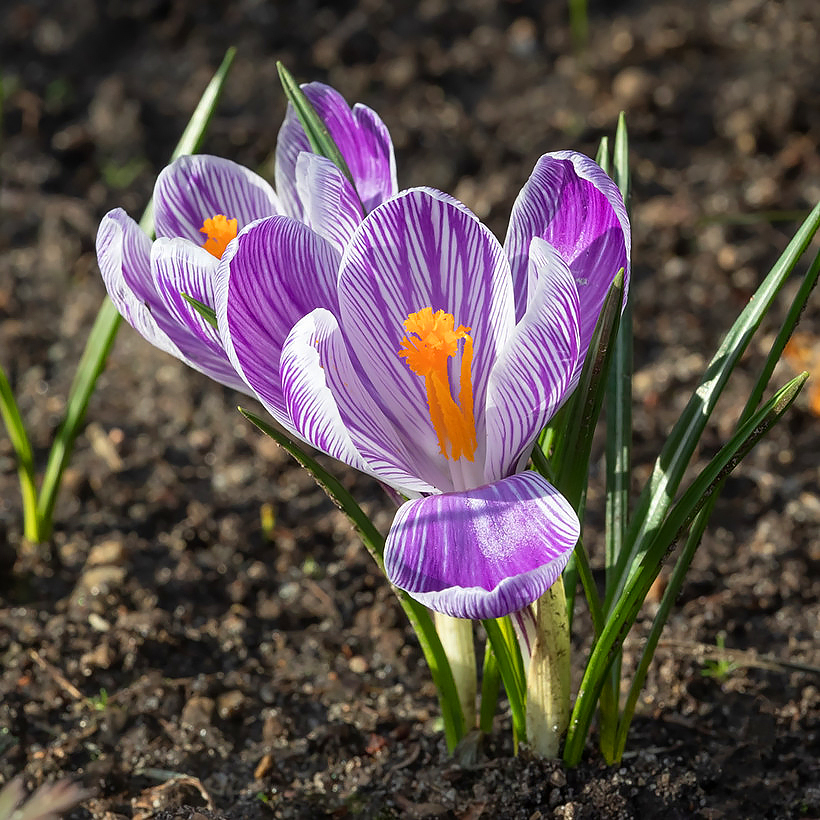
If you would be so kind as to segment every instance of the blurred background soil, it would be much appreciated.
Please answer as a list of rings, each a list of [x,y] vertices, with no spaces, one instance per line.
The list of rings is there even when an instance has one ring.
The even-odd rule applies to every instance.
[[[656,656],[622,766],[605,767],[592,742],[577,770],[512,754],[507,715],[476,755],[451,760],[441,737],[434,689],[399,607],[347,523],[306,476],[234,410],[239,397],[160,353],[124,326],[94,397],[59,501],[55,536],[44,552],[24,545],[12,447],[0,437],[0,782],[21,771],[30,785],[69,774],[97,791],[73,817],[386,818],[820,818],[820,646],[819,394],[807,392],[728,483]],[[95,226],[116,205],[138,217],[200,94],[229,44],[240,51],[204,148],[272,175],[272,154],[285,106],[274,63],[281,59],[300,80],[323,80],[381,112],[396,144],[400,186],[432,185],[460,197],[503,239],[511,203],[541,153],[568,147],[594,154],[600,136],[613,133],[619,110],[628,112],[633,172],[636,490],[720,338],[820,195],[820,8],[815,0],[700,0],[590,4],[590,41],[581,54],[573,50],[564,2],[465,0],[205,3],[192,0],[5,0],[0,7],[0,67],[4,94],[0,156],[0,361],[9,375],[42,465],[103,290],[94,255]],[[746,357],[705,436],[702,460],[726,440],[796,284],[794,280]],[[820,304],[815,297],[803,319],[798,350],[775,374],[780,384],[806,365],[820,377]],[[586,541],[601,566],[601,463],[596,455],[586,523]],[[385,528],[391,507],[374,484],[337,467]],[[590,626],[579,608],[575,681]],[[625,649],[628,665],[647,627],[644,618]],[[710,662],[721,640],[731,652],[729,664]]]

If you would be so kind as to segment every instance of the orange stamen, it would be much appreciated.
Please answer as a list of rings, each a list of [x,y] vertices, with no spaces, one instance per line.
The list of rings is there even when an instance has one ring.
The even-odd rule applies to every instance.
[[[471,366],[473,354],[473,341],[469,334],[470,328],[462,326],[455,328],[454,316],[441,310],[434,313],[431,307],[426,307],[415,313],[410,314],[404,324],[407,334],[398,353],[414,373],[425,378],[425,386],[431,421],[437,437],[441,454],[455,461],[463,456],[472,462],[477,445],[473,405]],[[461,339],[465,340],[461,355],[459,400],[457,404],[451,392],[447,361],[457,354]]]
[[[222,214],[217,214],[205,220],[199,232],[206,234],[207,238],[203,245],[206,250],[218,259],[222,256],[229,242],[236,237],[238,230],[238,219],[228,219]]]

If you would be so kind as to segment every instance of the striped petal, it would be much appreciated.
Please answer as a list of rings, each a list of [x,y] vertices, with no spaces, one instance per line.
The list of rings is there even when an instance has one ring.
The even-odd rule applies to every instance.
[[[149,342],[160,349],[180,358],[182,354],[173,341],[157,323],[155,315],[162,307],[152,279],[150,261],[151,241],[140,229],[136,222],[121,209],[115,209],[106,214],[99,227],[96,239],[97,258],[105,287],[113,303],[123,318]]]
[[[356,449],[342,419],[332,392],[328,387],[316,343],[321,344],[332,329],[332,323],[322,320],[325,314],[333,318],[327,311],[313,311],[295,324],[284,342],[280,365],[281,389],[290,428],[314,447],[359,470],[366,471],[367,467],[365,460]]]
[[[542,155],[513,206],[505,247],[511,264],[516,295],[516,317],[524,315],[528,299],[527,275],[530,244],[533,237],[543,238],[556,248],[569,266],[578,287],[581,309],[581,347],[585,355],[608,288],[619,269],[624,268],[628,283],[631,234],[625,207],[617,186],[592,159],[574,152],[563,151]]]
[[[427,307],[454,315],[456,326],[469,327],[473,341],[472,384],[479,443],[489,372],[514,327],[513,300],[509,268],[500,245],[485,226],[443,194],[417,189],[400,193],[368,215],[357,230],[344,255],[339,278],[339,307],[342,329],[361,377],[387,417],[416,444],[419,462],[440,463],[441,457],[431,420],[424,379],[411,371],[399,355],[408,316]],[[460,362],[450,359],[451,385],[457,385]]]
[[[288,336],[282,353],[280,369],[283,393],[294,430],[314,446],[333,456],[377,477],[405,494],[428,493],[436,490],[415,476],[408,447],[403,443],[401,435],[380,412],[361,383],[352,365],[335,316],[325,309],[318,308],[299,321]]]
[[[287,423],[287,409],[282,394],[279,370],[281,351],[288,334],[297,321],[317,307],[326,307],[336,312],[336,281],[339,259],[332,246],[301,223],[284,216],[276,216],[250,224],[226,249],[217,269],[214,298],[220,337],[234,367],[255,392],[266,408],[281,423]]]
[[[340,256],[363,217],[362,208],[355,191],[350,183],[338,168],[329,160],[314,154],[304,152],[299,155],[296,166],[297,188],[304,207],[304,220],[306,224],[336,247]]]
[[[431,609],[456,617],[479,619],[500,617],[514,612],[538,599],[560,576],[580,533],[580,527],[576,514],[567,501],[537,473],[525,472],[467,492],[436,495],[406,502],[398,511],[387,538],[384,558],[386,574],[391,582]]]
[[[151,268],[156,288],[164,309],[155,313],[156,322],[176,344],[188,364],[223,384],[246,393],[252,392],[235,370],[222,346],[218,332],[184,299],[182,293],[210,307],[214,305],[213,284],[218,262],[210,253],[184,239],[158,239],[153,244],[151,251]]]
[[[203,246],[207,237],[201,231],[205,220],[220,214],[229,219],[236,219],[240,230],[254,220],[282,213],[283,209],[273,188],[261,177],[243,166],[224,158],[206,155],[187,155],[178,158],[161,172],[155,185],[154,196],[156,234],[160,237],[183,237]]]
[[[352,110],[341,95],[331,87],[316,81],[300,87],[325,124],[347,163],[358,195],[367,212],[397,192],[395,160],[392,143],[387,128],[375,112],[365,106],[356,105]],[[287,213],[297,219],[305,219],[304,204],[300,198],[296,178],[296,165],[300,152],[313,152],[293,107],[289,104],[284,122],[279,132],[276,153],[276,185]]]
[[[487,451],[485,463],[485,480],[491,481],[515,472],[528,455],[533,442],[568,393],[580,354],[579,323],[579,297],[572,274],[558,252],[543,240],[533,239],[528,262],[537,285],[525,314],[491,373],[487,399]]]

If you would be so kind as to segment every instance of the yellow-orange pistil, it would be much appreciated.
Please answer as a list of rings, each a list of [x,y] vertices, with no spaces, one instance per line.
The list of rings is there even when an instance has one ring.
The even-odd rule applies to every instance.
[[[205,220],[200,231],[208,237],[202,246],[212,255],[219,259],[230,241],[236,237],[238,229],[238,219],[227,219],[224,214],[217,214]]]
[[[454,316],[441,310],[434,312],[430,306],[409,315],[404,324],[407,333],[398,354],[415,374],[424,377],[430,415],[441,453],[455,461],[463,456],[472,462],[477,445],[471,376],[471,365],[473,354],[473,341],[469,333],[470,327],[459,326],[456,330]],[[452,394],[448,372],[448,360],[456,355],[462,338],[464,342],[461,357],[459,397],[457,404]]]

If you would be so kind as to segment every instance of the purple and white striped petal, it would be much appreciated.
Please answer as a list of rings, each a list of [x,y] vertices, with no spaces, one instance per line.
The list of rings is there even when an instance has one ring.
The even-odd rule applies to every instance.
[[[455,325],[469,327],[474,344],[472,383],[478,438],[480,443],[487,382],[492,365],[505,345],[514,326],[512,289],[508,264],[500,245],[485,226],[447,197],[427,189],[411,189],[387,201],[365,218],[345,251],[339,277],[339,320],[358,372],[387,417],[416,444],[421,458],[440,461],[438,443],[430,418],[425,379],[412,372],[398,355],[405,333],[404,323],[410,314],[427,307],[454,315]],[[454,358],[450,360],[451,386],[457,388],[460,363]]]
[[[531,277],[537,285],[526,312],[491,373],[487,399],[487,450],[485,462],[485,480],[492,481],[516,471],[527,458],[533,442],[569,392],[580,354],[579,323],[579,297],[572,274],[558,252],[543,240],[534,238],[529,256],[529,266],[537,270]]]
[[[329,160],[315,154],[304,152],[299,155],[296,166],[297,188],[304,207],[304,222],[321,236],[333,244],[341,255],[363,216],[362,207],[354,189],[342,172]]]
[[[331,245],[301,223],[284,216],[275,216],[251,224],[229,244],[218,266],[214,288],[215,307],[220,337],[231,362],[277,421],[286,425],[288,413],[282,393],[279,373],[281,352],[286,338],[297,321],[317,307],[325,307],[336,313],[336,282],[339,260],[338,254]]]
[[[127,322],[149,342],[160,349],[182,359],[182,354],[172,340],[157,324],[155,312],[160,310],[160,301],[152,280],[150,263],[151,241],[122,209],[111,210],[101,221],[96,238],[97,258],[105,287],[114,305]]]
[[[579,153],[562,151],[543,155],[514,203],[505,244],[512,270],[516,299],[516,316],[520,318],[525,312],[528,299],[527,279],[530,244],[533,237],[543,238],[556,248],[570,267],[578,287],[581,309],[581,351],[586,352],[607,291],[618,271],[624,267],[627,284],[629,279],[630,227],[624,204],[617,186],[594,161]]]
[[[157,323],[177,345],[187,363],[220,383],[248,394],[252,392],[234,369],[223,348],[217,331],[184,299],[182,293],[210,307],[214,305],[213,286],[218,260],[208,252],[184,239],[160,239],[153,243],[151,250],[151,267],[155,285],[164,309],[154,312]]]
[[[367,212],[397,192],[395,160],[392,143],[387,128],[375,112],[365,106],[355,105],[352,111],[342,96],[331,87],[315,81],[300,87],[325,124],[348,165],[358,196]],[[293,107],[289,104],[284,122],[279,132],[276,151],[276,186],[287,214],[301,220],[305,218],[304,205],[300,198],[296,182],[296,165],[300,152],[312,152],[307,138]]]
[[[240,230],[252,221],[282,213],[283,209],[271,185],[261,177],[245,167],[225,158],[198,154],[180,157],[160,172],[154,190],[155,224],[157,237],[183,237],[203,246],[207,237],[201,231],[205,220],[222,213],[227,219],[236,219]]]
[[[398,511],[387,538],[384,557],[386,574],[391,582],[431,609],[456,617],[475,619],[496,618],[515,612],[540,597],[559,577],[580,534],[580,525],[574,510],[558,491],[536,473],[529,471],[466,492],[441,494],[406,502]]]
[[[380,412],[361,383],[352,365],[335,316],[320,307],[299,321],[288,336],[282,353],[280,370],[284,395],[294,430],[314,446],[376,477],[405,494],[432,493],[436,488],[416,478],[411,455],[400,434]]]
[[[333,457],[361,471],[367,471],[367,464],[355,447],[343,422],[332,393],[328,387],[317,347],[332,330],[333,323],[322,320],[325,315],[332,317],[327,311],[316,310],[307,315],[294,325],[283,344],[280,365],[281,388],[288,419],[287,427],[313,446]]]

